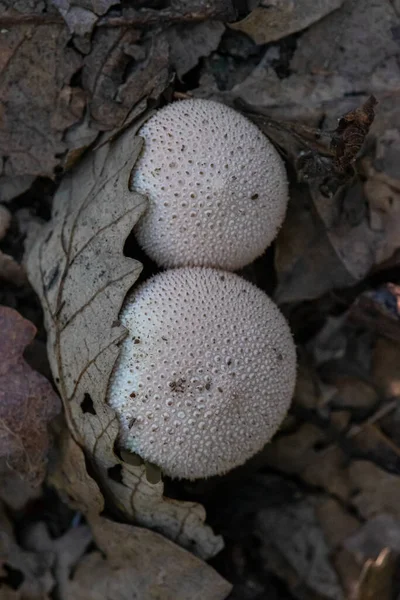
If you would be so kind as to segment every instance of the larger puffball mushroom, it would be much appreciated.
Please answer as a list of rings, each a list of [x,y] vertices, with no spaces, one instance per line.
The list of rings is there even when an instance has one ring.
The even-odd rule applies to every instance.
[[[296,369],[296,353],[289,327],[276,305],[258,288],[234,274],[208,268],[181,268],[160,273],[140,286],[126,299],[120,318],[129,333],[123,342],[108,390],[108,401],[119,416],[122,446],[161,468],[164,473],[172,477],[193,479],[222,474],[244,462],[263,447],[277,430],[289,407],[294,388]]]
[[[147,196],[149,201],[148,209],[135,228],[137,240],[144,250],[158,265],[166,267],[191,266],[209,266],[232,270],[241,268],[262,254],[275,237],[284,218],[288,197],[287,178],[283,162],[270,142],[256,126],[241,114],[223,104],[208,100],[192,99],[173,103],[156,112],[138,131],[144,139],[144,150],[136,165],[131,183],[132,187]]]

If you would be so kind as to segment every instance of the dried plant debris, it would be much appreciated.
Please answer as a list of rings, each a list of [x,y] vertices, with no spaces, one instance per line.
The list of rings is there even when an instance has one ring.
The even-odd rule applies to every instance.
[[[15,310],[5,307],[0,307],[0,328],[1,332],[0,349],[0,409],[1,413],[0,424],[0,449],[1,469],[4,475],[9,468],[31,483],[38,485],[44,478],[47,454],[49,449],[49,439],[47,428],[50,421],[60,410],[60,401],[47,380],[37,372],[32,370],[24,360],[22,355],[25,348],[33,339],[36,331],[34,325],[20,316]]]
[[[242,20],[230,25],[231,28],[244,33],[251,37],[256,44],[264,44],[278,40],[293,33],[304,29],[333,11],[337,9],[343,4],[343,0],[298,0],[296,3],[291,0],[263,0]]]
[[[63,400],[68,424],[75,441],[84,448],[98,475],[98,482],[119,512],[127,519],[161,531],[170,538],[205,558],[215,555],[223,545],[221,537],[213,534],[210,528],[204,525],[205,512],[202,505],[163,498],[163,482],[152,478],[144,465],[136,466],[123,461],[115,452],[119,426],[115,414],[105,401],[110,375],[119,350],[119,343],[127,333],[118,320],[118,315],[127,291],[135,282],[141,270],[139,262],[123,256],[123,244],[145,207],[145,198],[129,189],[130,176],[142,144],[141,139],[135,136],[135,128],[131,128],[115,141],[103,145],[88,157],[76,170],[63,180],[54,200],[52,221],[44,228],[27,260],[29,277],[42,302],[48,334],[48,351],[53,374]]]

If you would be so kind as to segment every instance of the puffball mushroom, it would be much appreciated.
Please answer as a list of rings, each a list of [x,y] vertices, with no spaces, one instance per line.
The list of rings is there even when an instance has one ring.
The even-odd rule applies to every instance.
[[[168,270],[155,276],[141,285],[128,296],[121,312],[120,319],[129,332],[122,344],[108,391],[108,401],[119,416],[122,446],[160,467],[165,474],[175,478],[202,478],[224,473],[243,463],[266,444],[276,431],[287,412],[294,389],[296,368],[295,346],[287,323],[276,305],[259,289],[235,274],[214,269],[194,267]]]
[[[284,217],[288,199],[287,177],[283,163],[272,144],[256,126],[241,114],[227,106],[210,100],[190,99],[170,104],[155,113],[139,130],[139,135],[144,138],[144,149],[134,171],[131,186],[148,197],[149,203],[148,209],[135,228],[137,240],[147,254],[160,266],[168,267],[189,266],[208,266],[234,270],[245,266],[261,255],[275,237]]]

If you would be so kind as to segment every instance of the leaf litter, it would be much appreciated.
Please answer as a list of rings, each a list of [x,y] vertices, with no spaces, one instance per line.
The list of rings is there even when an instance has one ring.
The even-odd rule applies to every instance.
[[[49,362],[62,399],[68,428],[61,419],[51,423],[56,442],[48,453],[47,481],[71,509],[55,531],[51,519],[35,517],[33,524],[20,523],[16,515],[28,513],[49,491],[8,476],[3,487],[1,589],[6,598],[53,597],[56,589],[61,599],[118,597],[226,598],[231,586],[202,560],[216,555],[211,564],[234,585],[230,598],[255,600],[259,598],[385,600],[398,596],[396,556],[398,552],[399,396],[399,194],[398,171],[399,143],[397,50],[399,18],[395,3],[352,0],[313,3],[297,2],[202,3],[175,2],[161,6],[144,1],[135,10],[117,3],[74,1],[63,3],[19,3],[17,8],[5,5],[5,17],[15,19],[13,34],[3,38],[5,53],[14,59],[3,67],[8,113],[0,134],[12,152],[3,163],[0,192],[27,238],[27,271],[44,307]],[[141,147],[135,129],[146,106],[171,100],[172,95],[218,98],[243,110],[267,133],[288,163],[291,195],[287,217],[273,250],[246,270],[246,276],[275,296],[289,319],[299,348],[299,376],[292,409],[274,440],[259,455],[227,476],[196,483],[161,481],[159,472],[119,450],[116,418],[104,401],[108,379],[124,332],[117,318],[126,291],[138,278],[143,264],[124,255],[130,231],[145,206],[145,199],[129,190],[129,176]],[[30,127],[37,116],[31,82],[36,83],[35,68],[15,83],[15,69],[24,65],[23,53],[47,52],[53,43],[52,64],[73,56],[56,82],[49,80],[47,119],[39,122],[45,141],[31,133],[8,144],[15,117]],[[22,219],[19,213],[33,175],[57,176],[59,167],[68,169],[52,202],[52,221],[38,232],[43,200]],[[16,308],[33,316],[43,340],[40,314],[35,318],[27,282],[1,276]],[[14,50],[14,36],[22,36],[38,18],[36,37]],[[26,93],[17,115],[15,100],[22,84]],[[205,523],[205,507],[215,531],[224,535],[225,544]],[[14,224],[2,238],[5,250],[15,229]],[[43,28],[61,35],[44,39]],[[177,71],[179,80],[171,85],[171,70]],[[11,259],[21,271],[20,256]],[[143,261],[134,246],[131,255]],[[15,540],[11,521],[20,533]],[[27,13],[32,22],[20,20]]]

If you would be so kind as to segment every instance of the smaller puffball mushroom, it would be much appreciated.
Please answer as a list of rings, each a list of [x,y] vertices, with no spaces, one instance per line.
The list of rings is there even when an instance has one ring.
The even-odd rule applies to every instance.
[[[148,209],[135,228],[137,240],[144,250],[158,265],[166,267],[189,266],[208,266],[232,270],[241,268],[262,254],[275,237],[283,221],[288,199],[287,177],[282,160],[270,142],[257,127],[240,113],[223,104],[208,100],[190,99],[170,104],[155,113],[139,130],[139,135],[144,138],[144,148],[134,170],[131,186],[148,197],[149,203]]]
[[[161,468],[170,477],[194,479],[222,474],[244,462],[263,447],[277,430],[289,407],[294,388],[296,369],[295,347],[288,325],[276,305],[258,288],[234,274],[208,268],[181,268],[160,273],[140,286],[126,299],[120,318],[129,333],[123,342],[109,385],[108,400],[119,416],[122,446]]]

